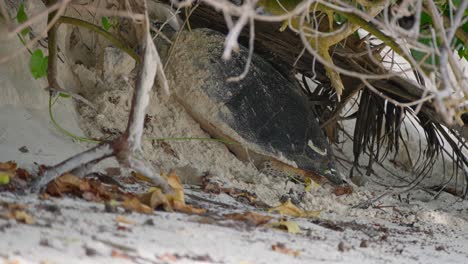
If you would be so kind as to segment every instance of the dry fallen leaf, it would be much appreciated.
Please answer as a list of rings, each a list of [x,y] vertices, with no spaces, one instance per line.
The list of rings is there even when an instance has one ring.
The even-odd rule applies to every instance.
[[[68,173],[65,174],[56,179],[52,182],[48,184],[46,192],[51,195],[56,196],[61,196],[65,193],[78,192],[80,192],[81,194],[80,187],[82,184],[82,179],[72,174]]]
[[[28,206],[24,204],[12,203],[8,203],[5,205],[3,205],[7,207],[9,211],[20,210],[24,210],[29,207]]]
[[[122,204],[122,206],[126,209],[136,212],[142,213],[149,214],[153,213],[154,211],[152,208],[145,204],[144,204],[138,199],[134,197],[130,198],[127,198]]]
[[[178,201],[174,201],[173,204],[173,209],[176,211],[185,213],[190,214],[202,214],[206,213],[206,209],[200,208],[196,208],[186,204],[185,203],[183,204]]]
[[[26,170],[21,168],[17,168],[16,171],[15,176],[16,176],[23,180],[27,181],[31,180],[31,174]]]
[[[353,190],[353,188],[351,186],[347,185],[341,185],[343,186],[338,186],[334,188],[333,193],[337,196],[339,196],[347,194],[352,194]]]
[[[157,188],[151,188],[148,192],[144,194],[139,196],[139,198],[140,202],[148,206],[152,209],[157,209],[161,207],[166,211],[172,211],[172,207],[167,198],[163,193],[161,189]]]
[[[122,252],[116,251],[118,250],[112,250],[111,255],[111,257],[116,258],[126,259],[130,259],[130,257],[126,254]]]
[[[128,219],[123,216],[119,215],[120,216],[117,216],[115,220],[116,220],[116,222],[123,224],[131,225],[135,225],[136,223],[133,221]]]
[[[314,218],[318,217],[320,215],[321,211],[305,211],[301,209],[296,206],[289,200],[279,206],[271,208],[268,212],[271,213],[278,213],[281,215],[286,215],[295,217]]]
[[[217,194],[224,193],[229,195],[237,200],[245,201],[251,204],[252,204],[257,202],[257,198],[256,194],[243,190],[236,188],[226,188],[222,187],[219,183],[215,182],[211,182],[210,183],[209,178],[204,178],[203,181],[202,185],[203,189],[204,192]]]
[[[166,253],[157,257],[158,259],[159,260],[164,262],[165,263],[170,263],[178,261],[179,257],[171,253]]]
[[[25,211],[27,207],[27,205],[14,203],[0,203],[0,207],[1,206],[6,209],[6,213],[0,213],[0,218],[9,219],[14,219],[20,222],[28,224],[34,224],[35,222],[34,218]]]
[[[155,187],[151,188],[146,194],[140,195],[139,200],[144,204],[149,206],[150,208],[155,209],[162,207],[166,211],[171,211],[175,210],[180,212],[194,214],[202,214],[207,211],[204,209],[195,208],[185,203],[185,199],[183,186],[178,176],[174,172],[170,172],[172,173],[167,177],[163,175],[166,179],[169,185],[173,189],[173,193],[164,194],[161,189]]]
[[[269,216],[262,215],[254,212],[244,212],[243,214],[235,213],[222,215],[227,219],[237,220],[240,221],[244,221],[248,223],[256,226],[263,225],[270,221],[273,217]]]
[[[83,198],[87,200],[99,202],[104,200],[105,201],[112,199],[119,199],[123,200],[125,198],[125,194],[121,191],[120,191],[118,186],[104,184],[100,181],[94,178],[90,177],[84,178],[80,178],[70,173],[66,173],[61,176],[52,182],[48,184],[46,191],[47,194],[54,196],[61,196],[65,194],[71,194]]]
[[[271,227],[283,230],[286,230],[288,233],[295,234],[302,232],[299,226],[296,222],[290,221],[278,221],[280,222],[275,222],[270,224]]]
[[[142,194],[137,197],[131,194],[126,194],[119,190],[118,186],[101,184],[101,182],[92,178],[86,178],[82,179],[70,173],[66,173],[48,185],[46,194],[56,196],[61,196],[66,193],[71,193],[81,197],[87,200],[98,201],[115,199],[116,200],[123,200],[122,205],[125,209],[137,212],[149,214],[153,213],[155,209],[161,208],[166,211],[172,211],[174,210],[186,213],[197,214],[203,214],[207,210],[195,208],[185,203],[184,191],[183,186],[178,176],[174,172],[168,176],[162,175],[168,182],[169,186],[173,189],[172,193],[164,194],[161,189],[153,187],[146,193]],[[144,176],[134,172],[133,177],[144,179]]]
[[[35,222],[34,218],[24,211],[15,211],[14,216],[14,217],[17,221],[22,222],[28,224],[34,224]]]
[[[166,195],[171,204],[173,209],[180,212],[191,214],[203,214],[207,211],[205,209],[195,208],[191,206],[186,204],[185,201],[184,189],[180,179],[175,172],[171,172],[167,179],[169,186],[173,189],[174,193]]]
[[[1,216],[4,218],[9,219],[14,219],[20,222],[27,224],[34,224],[35,222],[34,218],[24,211],[20,210],[13,210]]]
[[[277,243],[271,246],[272,250],[280,253],[296,257],[299,256],[300,252],[297,250],[293,250],[288,248],[282,243]]]
[[[174,193],[173,195],[169,195],[168,198],[168,199],[172,199],[181,203],[185,204],[185,202],[184,191],[183,186],[179,178],[175,173],[176,172],[171,172],[167,179],[167,181],[170,187],[173,189]]]
[[[9,162],[0,162],[0,171],[15,171],[17,167],[17,164],[16,163],[12,161],[7,161]]]

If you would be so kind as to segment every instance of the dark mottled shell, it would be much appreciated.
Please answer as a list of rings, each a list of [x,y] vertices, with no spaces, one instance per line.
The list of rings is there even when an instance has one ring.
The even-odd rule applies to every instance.
[[[221,60],[224,46],[225,37],[217,32],[205,29],[183,33],[179,38],[173,52],[168,72],[178,100],[201,125],[207,131],[215,137],[241,142],[242,146],[234,144],[228,146],[242,159],[254,161],[256,165],[272,159],[291,164],[295,163],[300,169],[324,175],[335,184],[343,182],[335,170],[331,148],[304,96],[294,81],[287,79],[269,63],[261,57],[254,55],[247,77],[238,82],[227,82],[227,78],[239,75],[243,72],[248,56],[248,50],[243,47],[228,61]]]

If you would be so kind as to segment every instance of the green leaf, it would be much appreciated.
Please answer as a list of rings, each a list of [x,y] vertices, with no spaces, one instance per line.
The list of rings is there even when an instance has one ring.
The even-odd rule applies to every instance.
[[[16,17],[19,24],[21,24],[28,20],[28,17],[25,11],[25,9],[24,4],[21,4],[18,9],[18,11]],[[21,33],[23,36],[29,33],[29,26],[21,31]]]
[[[463,59],[468,60],[468,46],[463,43],[460,39],[456,38],[455,44],[455,48],[457,51],[460,58],[465,58]]]
[[[422,26],[428,24],[432,24],[432,19],[430,15],[424,11],[421,14],[420,22],[420,26]]]
[[[10,176],[8,173],[4,172],[1,172],[0,170],[0,185],[5,185],[9,184],[10,180]]]
[[[432,69],[428,66],[437,65],[435,66],[439,65],[439,57],[437,56],[436,55],[434,60],[431,54],[428,57],[426,52],[418,51],[420,50],[411,49],[411,53],[413,57],[416,61],[420,62],[425,58],[426,58],[423,65],[421,66],[425,67],[429,67],[429,69]],[[427,59],[426,57],[427,55]]]
[[[411,53],[414,59],[420,62],[425,58],[423,66],[426,66],[439,65],[439,59],[438,55],[433,57],[431,53],[428,57],[427,53],[419,50],[413,49],[411,49]],[[419,38],[418,41],[426,46],[431,47],[439,47],[438,43],[437,42],[435,46],[431,38]]]
[[[71,96],[69,94],[63,93],[59,93],[58,95],[63,98],[70,98]]]
[[[337,13],[335,13],[333,14],[334,20],[334,21],[338,23],[338,24],[342,24],[342,23],[346,22],[347,19],[343,16]]]
[[[106,16],[103,16],[101,20],[103,26],[106,31],[110,31],[109,30],[112,26],[112,25],[109,20]]]
[[[42,50],[38,49],[36,49],[32,54],[30,60],[30,65],[29,63],[31,73],[35,79],[41,78],[47,75],[48,61],[48,56],[44,56]]]

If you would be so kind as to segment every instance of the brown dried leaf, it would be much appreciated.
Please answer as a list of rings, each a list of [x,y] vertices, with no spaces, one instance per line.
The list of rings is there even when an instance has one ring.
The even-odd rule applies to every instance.
[[[31,180],[31,174],[26,170],[21,168],[17,168],[16,170],[16,174],[15,175],[19,178],[23,180],[27,181]]]
[[[68,173],[65,174],[56,179],[52,182],[48,184],[46,192],[51,195],[54,196],[60,196],[65,193],[76,192],[78,192],[77,191],[81,193],[80,188],[81,183],[82,185],[82,180],[78,177],[72,174]]]
[[[334,188],[333,193],[337,196],[339,196],[347,194],[352,194],[353,190],[353,188],[351,186],[347,185],[341,185],[343,186],[338,186]]]
[[[298,250],[294,250],[287,248],[283,243],[279,243],[279,242],[271,246],[272,250],[276,252],[292,256],[296,257],[300,255],[300,251]]]
[[[226,219],[230,219],[240,221],[244,221],[248,223],[249,224],[257,226],[266,224],[269,221],[274,218],[270,216],[267,216],[253,212],[245,212],[242,214],[236,213],[223,215]]]
[[[82,179],[74,175],[69,173],[65,173],[65,174],[48,184],[46,192],[53,196],[61,196],[66,193],[70,193],[83,198],[87,200],[94,201],[98,201],[114,199],[120,198],[124,195],[117,186],[111,185],[104,185],[99,181],[92,178],[86,178]]]
[[[17,164],[16,163],[12,161],[7,161],[9,162],[0,162],[0,170],[3,171],[15,171],[17,167]]]
[[[234,198],[239,199],[246,200],[251,204],[256,202],[257,200],[257,196],[253,193],[247,192],[247,191],[235,188],[227,188],[221,187],[218,183],[214,182],[212,183],[205,179],[203,183],[203,191],[208,193],[212,193],[216,194],[225,193],[229,195]]]

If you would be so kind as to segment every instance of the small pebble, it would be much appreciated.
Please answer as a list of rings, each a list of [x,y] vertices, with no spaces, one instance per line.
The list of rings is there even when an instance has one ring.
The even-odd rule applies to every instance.
[[[23,153],[28,153],[29,151],[27,147],[25,146],[23,146],[18,149],[18,150]]]
[[[362,240],[360,244],[360,247],[363,248],[368,248],[369,244],[369,241],[367,240]]]
[[[153,219],[147,219],[144,223],[144,225],[153,226],[156,224],[154,222]]]
[[[350,245],[349,245],[346,243],[342,241],[340,241],[340,243],[338,245],[338,250],[341,252],[345,252],[350,250],[351,249]]]

